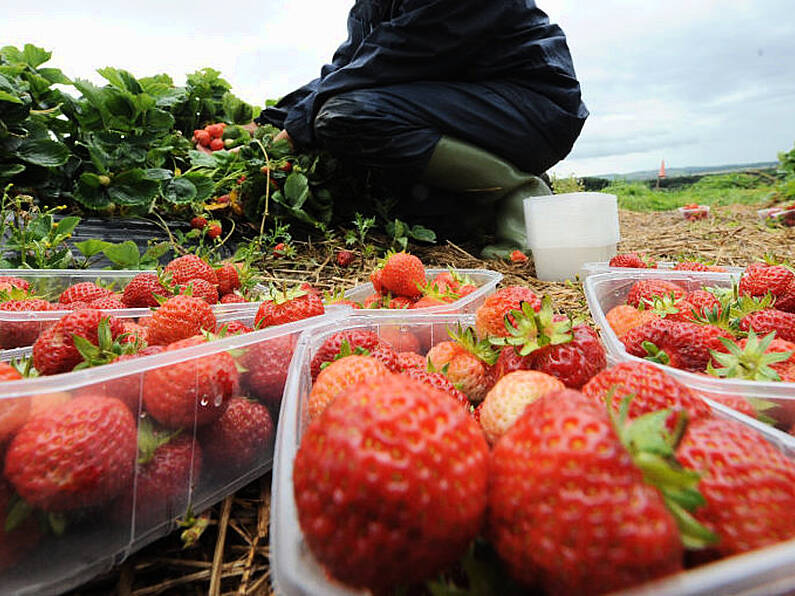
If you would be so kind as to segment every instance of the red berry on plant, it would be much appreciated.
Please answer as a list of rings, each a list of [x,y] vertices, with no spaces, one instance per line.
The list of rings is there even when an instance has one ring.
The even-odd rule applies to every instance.
[[[202,216],[197,216],[192,218],[190,224],[192,229],[203,229],[207,224],[207,219]]]
[[[213,151],[217,151],[221,150],[225,148],[224,142],[220,139],[219,138],[215,138],[210,141],[209,148]]]
[[[336,254],[336,260],[337,264],[341,267],[346,267],[350,265],[354,258],[354,254],[349,250],[341,249]]]
[[[510,255],[510,260],[514,263],[522,263],[527,262],[528,258],[523,252],[517,249],[513,251]]]
[[[214,222],[209,224],[207,231],[207,236],[211,239],[215,239],[219,237],[222,232],[222,227],[218,222]]]

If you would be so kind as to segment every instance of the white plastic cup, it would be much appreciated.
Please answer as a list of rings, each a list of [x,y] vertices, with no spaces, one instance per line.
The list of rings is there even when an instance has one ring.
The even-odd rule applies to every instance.
[[[528,198],[524,200],[524,211],[528,245],[533,254],[538,279],[550,281],[562,281],[575,278],[585,263],[593,261],[606,261],[616,254],[617,244],[620,240],[617,200],[616,195],[593,192],[580,192]]]

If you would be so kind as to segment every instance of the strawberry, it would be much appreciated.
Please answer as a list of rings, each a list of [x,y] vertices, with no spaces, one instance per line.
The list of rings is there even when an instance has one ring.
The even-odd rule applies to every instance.
[[[711,412],[708,406],[687,387],[652,364],[632,362],[622,362],[595,375],[582,389],[583,393],[596,404],[603,405],[610,395],[613,408],[617,411],[622,399],[629,395],[634,396],[629,405],[629,418],[636,418],[644,414],[665,409],[685,409],[692,419],[711,416]]]
[[[718,534],[719,541],[715,548],[723,557],[752,550],[795,537],[795,490],[795,464],[753,429],[733,420],[712,418],[696,420],[689,425],[676,454],[677,460],[685,467],[703,473],[698,487],[706,501],[705,505],[694,512],[695,517]]]
[[[211,306],[203,299],[191,296],[177,295],[168,299],[152,315],[148,333],[148,340],[150,344],[159,345],[165,345],[200,334],[203,330],[212,332],[216,327],[216,319]]]
[[[774,331],[761,338],[751,329],[747,338],[740,341],[739,344],[726,340],[724,353],[714,353],[715,368],[711,364],[707,371],[716,376],[730,378],[739,378],[756,381],[776,381],[795,382],[795,343],[776,338]]]
[[[349,250],[342,249],[337,251],[336,256],[336,261],[337,265],[344,268],[349,266],[353,262],[354,258],[354,254]]]
[[[233,292],[241,287],[240,279],[238,270],[233,264],[226,264],[215,269],[216,276],[218,283],[218,293],[222,296]]]
[[[720,394],[712,392],[709,393],[690,390],[695,394],[703,398],[707,398],[733,409],[752,418],[759,418],[759,414],[755,408],[748,399],[740,395]]]
[[[218,322],[215,333],[224,337],[235,335],[248,333],[254,330],[238,320],[234,320],[226,322]]]
[[[708,272],[725,272],[726,270],[724,267],[712,265],[707,265],[707,264],[695,261],[680,261],[673,268],[673,270]]]
[[[381,362],[390,372],[397,373],[401,372],[399,360],[397,352],[386,342],[381,342],[376,348],[369,352],[369,356]]]
[[[635,252],[630,252],[628,253],[618,254],[611,258],[608,264],[609,267],[630,268],[657,268],[656,262],[650,260],[646,257],[642,256]]]
[[[218,282],[215,271],[210,265],[194,254],[188,254],[173,260],[167,264],[164,269],[164,273],[170,275],[171,281],[176,285],[181,285],[197,278],[201,278],[214,285],[218,285]]]
[[[560,379],[567,388],[579,389],[589,380],[606,367],[606,353],[596,332],[589,326],[582,324],[572,327],[573,337],[571,341],[554,345],[545,346],[534,352],[532,356],[534,369]]]
[[[5,460],[5,474],[21,497],[35,507],[54,512],[104,505],[126,490],[131,492],[136,445],[136,428],[134,419],[128,408],[117,399],[96,395],[85,395],[73,399],[45,413],[29,420],[18,432],[8,447]]]
[[[154,420],[169,429],[191,428],[205,425],[216,421],[226,409],[229,399],[237,393],[239,384],[239,375],[233,357],[225,352],[196,357],[149,370],[144,373],[141,392],[144,407]],[[204,337],[196,336],[172,343],[165,348],[164,353],[203,344],[207,341]]]
[[[123,301],[115,296],[110,296],[97,299],[88,304],[88,308],[102,310],[125,309],[126,307]]]
[[[492,371],[492,378],[495,383],[503,377],[513,372],[521,370],[531,370],[533,362],[533,353],[522,357],[516,347],[509,345],[501,347],[499,354]]]
[[[774,297],[775,301],[774,305],[776,309],[787,312],[795,312],[795,273],[780,265],[772,266],[761,263],[751,263],[746,269],[740,280],[739,289],[739,294],[755,297],[761,297],[768,293]]]
[[[289,247],[285,242],[280,242],[275,245],[273,249],[273,255],[278,257],[279,256],[283,256],[289,253]]]
[[[240,364],[244,371],[241,378],[241,383],[248,391],[252,395],[270,407],[274,414],[278,413],[282,398],[286,380],[296,343],[296,338],[295,334],[290,334],[262,341],[244,348],[245,352],[239,359]]]
[[[209,146],[211,141],[211,137],[209,133],[205,130],[199,130],[194,132],[194,137],[196,141],[200,146],[207,147]]]
[[[26,421],[30,412],[30,399],[27,397],[8,398],[0,399],[0,449],[16,432]],[[0,362],[0,383],[19,380],[23,378],[17,369],[6,362]]]
[[[703,317],[713,313],[720,315],[722,311],[721,303],[715,295],[708,291],[703,289],[700,289],[689,292],[684,299],[688,304],[692,306],[696,313]]]
[[[398,352],[398,365],[401,371],[406,371],[409,369],[414,369],[425,370],[427,366],[427,361],[425,357],[415,352],[409,351]]]
[[[8,276],[0,276],[0,291],[6,290],[11,288],[15,288],[22,291],[27,292],[30,288],[30,283],[26,280],[18,277]]]
[[[0,361],[0,382],[4,382],[17,380],[22,379],[22,376],[18,370],[12,366],[7,362]]]
[[[225,148],[224,141],[219,138],[212,138],[209,143],[209,147],[211,151],[219,151]]]
[[[90,308],[89,302],[81,301],[77,301],[66,304],[59,304],[54,308],[57,310],[82,310]]]
[[[273,292],[270,300],[263,301],[258,310],[255,317],[255,326],[258,329],[297,321],[324,314],[324,309],[322,299],[317,293],[302,291],[286,291],[280,292]]]
[[[219,303],[224,304],[241,303],[245,303],[249,301],[243,296],[235,292],[231,292],[222,296],[219,301]]]
[[[96,385],[90,386],[79,393],[99,393],[111,395],[126,405],[135,416],[139,415],[141,396],[141,373],[134,373],[124,376],[114,378]],[[124,362],[161,353],[165,348],[161,346],[149,346],[135,353],[123,354],[117,357],[114,362]]]
[[[482,305],[477,309],[475,327],[479,337],[498,336],[505,336],[509,334],[505,326],[505,317],[513,324],[513,319],[509,312],[521,308],[521,303],[526,302],[536,311],[541,310],[541,300],[531,289],[523,286],[508,286],[498,290],[493,294],[487,297]]]
[[[206,233],[208,238],[212,239],[216,239],[221,235],[222,231],[222,227],[220,223],[216,221],[217,222],[209,222]]]
[[[606,313],[606,319],[611,328],[619,339],[623,337],[628,331],[649,321],[659,319],[660,315],[651,310],[646,309],[639,310],[632,306],[627,304],[622,304],[614,307]]]
[[[422,368],[408,368],[403,370],[403,374],[408,377],[429,385],[445,393],[451,397],[468,412],[471,410],[471,404],[465,394],[459,390],[447,376],[442,373],[429,371]]]
[[[387,343],[397,352],[401,352],[406,351],[411,352],[422,353],[426,351],[430,339],[429,334],[424,333],[425,330],[416,329],[416,333],[402,325],[388,325],[384,323],[380,325],[379,334],[381,341]]]
[[[383,272],[383,268],[377,268],[371,273],[370,278],[371,283],[375,294],[381,294],[383,289],[382,284]]]
[[[343,344],[347,343],[350,353],[356,353],[358,349],[365,350],[369,352],[375,349],[382,342],[376,332],[372,330],[359,328],[342,330],[334,334],[325,339],[312,358],[310,368],[312,379],[315,380],[320,372],[323,364],[332,362],[340,353]]]
[[[495,363],[498,356],[486,342],[479,342],[472,329],[451,333],[452,341],[446,341],[436,344],[427,354],[429,366],[432,370],[443,371],[450,379],[472,402],[477,403],[483,400],[491,383],[491,374],[490,367]]]
[[[368,356],[356,355],[350,355],[331,362],[320,371],[311,389],[308,402],[308,411],[310,419],[316,419],[338,395],[344,390],[363,380],[390,374],[386,366],[380,361]]]
[[[293,483],[298,520],[307,546],[320,564],[335,578],[351,586],[371,589],[378,593],[388,587],[424,581],[459,559],[481,528],[485,514],[488,473],[488,448],[478,425],[449,397],[428,385],[403,376],[390,374],[376,379],[369,379],[346,390],[306,429],[295,459]]]
[[[391,309],[406,309],[411,307],[414,303],[414,299],[403,296],[397,296],[393,297],[387,294],[386,301],[386,308]]]
[[[684,297],[686,292],[681,286],[673,282],[661,279],[642,279],[635,282],[629,291],[626,303],[637,308],[642,305],[646,307],[653,306],[655,297],[672,296],[675,302]]]
[[[270,461],[275,433],[275,427],[268,408],[261,404],[242,397],[234,397],[229,402],[229,406],[219,420],[211,426],[201,429],[199,436],[209,468],[217,475],[227,477],[245,474]]]
[[[363,308],[368,309],[372,309],[385,308],[384,304],[385,298],[382,294],[375,293],[368,296],[364,299],[362,304]]]
[[[771,332],[776,332],[776,337],[785,341],[795,342],[795,313],[784,312],[773,308],[769,308],[751,313],[743,317],[740,321],[740,329],[747,332],[752,329],[759,335],[766,335]]]
[[[218,287],[201,278],[197,278],[188,281],[184,284],[177,286],[179,294],[189,295],[203,300],[212,305],[217,303],[219,298],[218,291]]]
[[[202,216],[196,216],[191,219],[190,224],[191,228],[200,230],[205,228],[207,224],[207,219]]]
[[[613,425],[603,409],[593,406],[580,392],[566,390],[547,394],[531,402],[510,429],[498,441],[491,453],[488,526],[492,542],[511,575],[527,587],[538,584],[546,594],[598,594],[622,589],[682,569],[683,549],[674,518],[668,511],[659,492],[644,482],[644,476],[620,441]]]
[[[19,521],[13,519],[14,511],[14,497],[13,490],[5,479],[0,478],[0,573],[15,566],[25,555],[35,547],[41,537],[41,530],[35,517],[29,514]]]
[[[106,288],[102,288],[92,282],[83,282],[73,285],[64,290],[59,297],[60,304],[68,304],[76,302],[82,302],[89,303],[100,298],[104,298],[112,295],[112,291]]]
[[[381,281],[382,291],[388,292],[394,295],[411,298],[418,297],[421,293],[421,287],[426,283],[425,270],[423,265],[419,258],[406,252],[392,253],[387,257],[382,268]]]
[[[47,325],[43,322],[34,320],[28,321],[5,320],[0,322],[0,348],[5,349],[32,345],[38,336]],[[9,312],[47,311],[52,310],[51,304],[45,300],[39,299],[23,299],[0,302],[0,311]]]
[[[204,130],[206,130],[212,139],[220,139],[223,133],[224,127],[219,124],[211,124],[206,126]]]
[[[332,304],[349,306],[355,309],[361,309],[362,305],[351,300],[346,299],[345,296],[344,291],[340,290],[336,290],[333,292],[324,292],[324,303],[331,306]]]
[[[292,171],[293,167],[292,163],[288,161],[286,161],[279,169],[284,172],[288,173]]]
[[[101,321],[106,319],[109,337],[112,341],[124,332],[124,325],[120,320],[94,309],[84,309],[71,312],[60,319],[57,323],[40,334],[33,346],[33,364],[40,375],[51,375],[70,371],[82,361],[83,357],[75,344],[74,336],[78,336],[90,343],[96,345],[100,344],[98,333]]]
[[[523,370],[518,370],[504,376],[492,387],[479,407],[479,421],[489,443],[493,445],[515,422],[523,412],[529,403],[548,393],[555,392],[565,389],[563,383],[554,377],[543,372]]]
[[[172,293],[164,287],[156,274],[150,273],[141,273],[132,278],[125,288],[122,299],[127,308],[140,308],[157,307],[159,304],[155,296],[167,296]]]
[[[449,303],[434,297],[430,296],[424,296],[409,305],[408,308],[413,309],[429,308],[431,307],[442,306]]]
[[[431,281],[431,286],[435,286],[440,293],[443,293],[447,291],[456,292],[460,289],[461,282],[453,273],[453,271],[445,271],[437,274]]]
[[[694,372],[704,372],[712,359],[711,351],[726,352],[725,346],[720,342],[720,338],[732,339],[732,335],[724,329],[711,325],[703,325],[687,322],[680,322],[661,319],[646,323],[627,332],[621,339],[627,353],[641,358],[645,358],[677,368]]]
[[[512,263],[526,263],[528,260],[528,256],[518,249],[511,252],[509,258]]]

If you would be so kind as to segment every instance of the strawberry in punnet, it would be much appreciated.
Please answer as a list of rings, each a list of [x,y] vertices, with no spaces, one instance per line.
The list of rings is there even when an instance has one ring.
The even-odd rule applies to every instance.
[[[752,428],[733,420],[713,418],[693,421],[689,426],[676,453],[677,460],[685,467],[702,473],[698,487],[707,503],[694,512],[695,518],[715,532],[720,539],[714,548],[721,556],[728,556],[752,550],[778,542],[795,538],[795,490],[795,464]]]
[[[675,302],[683,298],[686,292],[680,285],[666,280],[665,279],[643,279],[636,281],[630,289],[627,298],[627,304],[639,308],[643,305],[645,307],[653,306],[655,298],[660,298],[664,296],[671,296]]]
[[[89,303],[100,298],[104,298],[112,295],[114,293],[109,289],[103,288],[92,282],[82,282],[69,287],[62,292],[59,298],[60,304],[69,304],[77,302],[82,302]]]
[[[240,294],[235,292],[231,292],[222,296],[218,302],[222,304],[241,303],[245,303],[249,301],[246,298]]]
[[[714,353],[713,357],[716,364],[708,367],[707,372],[716,376],[728,378],[738,378],[757,381],[774,381],[795,382],[795,343],[776,338],[775,332],[770,333],[763,337],[758,337],[752,329],[746,338],[737,343],[728,340],[724,341],[725,349],[723,353]]]
[[[290,365],[295,347],[296,337],[293,333],[263,341],[247,346],[239,361],[242,368],[241,383],[251,395],[264,403],[276,414],[279,410]]]
[[[30,399],[27,397],[18,397],[16,398],[8,398],[0,400],[0,449],[7,442],[26,421],[30,412]],[[6,362],[0,362],[0,383],[19,380],[23,378],[18,370]]]
[[[795,273],[780,265],[772,266],[762,263],[753,263],[746,268],[744,273],[740,280],[739,289],[740,294],[755,297],[762,297],[769,293],[775,298],[774,307],[779,310],[787,312],[795,312]]]
[[[676,264],[673,268],[674,270],[708,272],[726,272],[725,268],[720,266],[710,265],[695,261],[683,261]]]
[[[9,290],[13,288],[26,292],[30,289],[30,284],[28,281],[21,278],[10,276],[0,276],[0,292]]]
[[[375,293],[368,296],[364,299],[362,303],[362,307],[366,309],[376,309],[384,307],[385,296],[379,293]]]
[[[399,252],[388,255],[383,265],[380,283],[383,292],[388,292],[394,295],[412,298],[418,297],[421,293],[421,289],[426,283],[425,269],[419,258],[406,252]]]
[[[151,345],[165,345],[200,334],[203,331],[213,331],[216,327],[216,319],[211,306],[204,300],[192,296],[178,295],[168,299],[153,313],[148,328],[148,340]]]
[[[696,312],[700,316],[705,317],[714,312],[717,317],[722,313],[722,307],[720,301],[713,293],[703,289],[700,289],[689,292],[684,299]]]
[[[358,383],[342,394],[307,428],[294,461],[293,484],[298,520],[307,546],[320,564],[335,578],[351,586],[380,591],[399,584],[408,585],[428,579],[461,557],[480,530],[485,516],[488,475],[488,447],[476,422],[443,392],[402,375],[388,375]]]
[[[608,267],[633,268],[657,268],[657,263],[645,256],[642,256],[635,252],[629,252],[616,255],[609,260]]]
[[[363,380],[384,376],[391,373],[382,362],[368,356],[354,354],[331,362],[320,371],[311,389],[308,401],[308,411],[310,419],[316,419],[338,395],[344,390]]]
[[[457,332],[448,331],[452,340],[441,342],[432,347],[426,356],[431,370],[443,371],[448,377],[472,402],[477,403],[483,400],[491,384],[491,367],[496,361],[498,355],[485,340],[479,342],[472,328],[463,330],[459,327]]]
[[[370,275],[370,280],[375,294],[381,294],[383,289],[382,285],[383,269],[381,268],[376,268]]]
[[[548,594],[598,594],[614,591],[683,570],[683,545],[674,516],[669,511],[660,492],[648,484],[625,444],[633,445],[634,424],[628,428],[623,444],[615,424],[600,407],[593,406],[580,392],[566,390],[547,394],[530,403],[516,422],[498,441],[491,453],[488,531],[496,550],[514,578],[526,586],[537,586]],[[670,464],[665,477],[676,491],[692,495],[697,475],[677,473]],[[661,467],[673,454],[643,453]],[[642,435],[645,428],[634,434]]]
[[[218,291],[219,295],[224,296],[239,289],[241,286],[240,276],[237,268],[231,264],[226,264],[215,269],[216,276],[218,283]]]
[[[70,371],[84,360],[76,344],[75,335],[96,346],[99,342],[100,323],[105,320],[107,324],[107,334],[111,342],[124,332],[124,326],[121,320],[93,309],[85,309],[71,312],[60,319],[57,323],[40,334],[33,346],[33,364],[40,375],[51,375]]]
[[[579,389],[606,366],[606,352],[596,332],[590,327],[584,324],[579,324],[572,327],[572,340],[560,344],[544,346],[532,354],[534,369],[560,379],[567,388]]]
[[[720,394],[712,392],[700,392],[692,389],[693,393],[703,398],[707,398],[733,409],[752,418],[759,418],[760,413],[748,399],[740,395]]]
[[[606,313],[606,319],[610,327],[619,339],[621,338],[630,330],[652,320],[657,320],[661,316],[651,310],[647,309],[640,310],[628,304],[622,304],[614,307]]]
[[[254,330],[238,320],[233,320],[226,322],[219,322],[214,333],[223,337],[234,335],[243,334],[253,331]]]
[[[397,352],[388,344],[382,341],[376,348],[369,352],[369,356],[381,362],[390,372],[397,373],[401,372],[399,358]]]
[[[127,308],[146,308],[159,306],[156,296],[167,296],[172,293],[163,286],[158,276],[153,273],[142,273],[136,275],[125,287],[122,299]]]
[[[477,309],[475,327],[479,337],[504,336],[508,335],[505,324],[506,315],[509,322],[513,323],[510,312],[514,310],[520,310],[523,302],[528,303],[533,310],[537,311],[541,310],[541,300],[530,288],[522,286],[508,286],[498,290],[493,294],[487,297],[482,305]]]
[[[414,299],[403,296],[395,296],[387,295],[385,298],[386,308],[391,309],[406,309],[412,307],[414,303]]]
[[[554,377],[544,373],[536,371],[520,370],[505,375],[494,385],[478,408],[479,412],[479,421],[489,443],[493,445],[515,422],[524,411],[527,405],[545,394],[565,389],[563,383]]]
[[[344,268],[349,266],[353,262],[354,258],[354,254],[349,250],[342,249],[337,251],[335,257],[337,265]]]
[[[120,298],[114,295],[111,295],[106,297],[97,299],[89,303],[88,304],[88,308],[103,310],[125,309],[127,307]]]
[[[0,347],[5,349],[32,345],[42,330],[47,326],[43,323],[35,320],[27,321],[6,320],[0,322]],[[0,302],[0,311],[9,312],[48,311],[52,309],[52,305],[44,299],[23,299]]]
[[[203,300],[212,305],[217,303],[219,298],[218,289],[216,285],[210,283],[204,279],[199,278],[193,279],[182,285],[178,285],[176,288],[179,294],[189,295]]]
[[[104,505],[125,491],[131,491],[136,448],[136,425],[130,410],[117,399],[96,395],[88,395],[75,398],[45,413],[30,419],[17,433],[6,452],[4,473],[19,495],[31,505],[48,511],[57,512]]]
[[[447,376],[442,373],[429,371],[422,368],[410,368],[403,369],[403,374],[408,377],[429,385],[437,389],[442,391],[450,396],[465,409],[465,411],[470,412],[472,408],[469,400],[464,393],[459,390]]]
[[[652,364],[632,362],[624,362],[596,374],[581,390],[596,405],[604,405],[606,400],[610,395],[613,408],[617,410],[622,400],[629,395],[633,395],[628,412],[629,419],[633,419],[645,414],[665,409],[684,409],[692,419],[710,416],[710,408],[687,387]]]
[[[104,382],[90,386],[78,393],[95,393],[99,392],[106,395],[111,395],[125,404],[135,416],[139,415],[141,396],[141,377],[138,372],[125,376],[114,378]],[[161,346],[150,346],[133,353],[123,353],[115,358],[112,362],[124,362],[161,353],[165,348]]]
[[[29,513],[19,520],[14,519],[15,510],[14,503],[14,491],[5,479],[0,478],[0,523],[0,563],[0,573],[11,568],[29,552],[35,547],[41,537],[41,530],[37,519]]]
[[[184,361],[148,370],[144,375],[141,392],[144,408],[157,422],[169,429],[193,428],[209,424],[220,418],[232,397],[238,393],[239,375],[234,358],[225,351],[191,358]],[[208,342],[202,335],[175,342],[167,346],[164,352],[197,346]]]
[[[269,460],[275,435],[275,427],[268,408],[261,404],[243,397],[235,397],[230,400],[229,405],[221,418],[214,424],[201,430],[199,436],[209,469],[218,476],[237,476],[247,472]]]
[[[217,277],[214,269],[199,257],[193,254],[188,254],[177,258],[168,263],[164,269],[164,273],[169,276],[172,283],[176,285],[180,285],[185,284],[194,279],[201,278],[214,285],[218,284]]]
[[[497,359],[492,369],[491,373],[492,381],[496,383],[503,377],[513,372],[523,370],[531,370],[533,363],[533,354],[521,355],[519,348],[511,345],[506,345],[501,348]]]
[[[210,142],[209,147],[211,151],[220,151],[225,149],[224,141],[219,138],[213,138]]]
[[[427,367],[427,361],[425,357],[420,354],[410,351],[402,351],[398,353],[398,365],[401,371],[406,371],[409,369],[414,369],[425,370]]]
[[[285,289],[281,291],[272,290],[270,300],[263,301],[258,310],[255,317],[255,328],[260,329],[268,327],[297,321],[324,314],[322,298],[315,292],[309,292],[301,290],[289,290]]]
[[[695,306],[688,302],[686,298],[676,299],[671,295],[666,295],[659,297],[655,297],[651,305],[645,305],[654,313],[670,321],[676,321],[695,322],[700,315],[695,311]]]
[[[410,304],[409,308],[414,310],[423,308],[427,308],[439,306],[442,306],[449,303],[448,301],[441,300],[432,296],[423,296],[418,300]]]
[[[328,305],[344,305],[356,309],[361,309],[362,305],[359,303],[345,298],[345,294],[343,290],[336,290],[333,292],[324,292],[324,303]]]
[[[769,308],[753,312],[743,317],[740,321],[739,326],[742,331],[748,331],[752,329],[759,335],[766,335],[771,332],[776,332],[776,337],[785,341],[795,342],[795,313],[789,313],[772,308]]]

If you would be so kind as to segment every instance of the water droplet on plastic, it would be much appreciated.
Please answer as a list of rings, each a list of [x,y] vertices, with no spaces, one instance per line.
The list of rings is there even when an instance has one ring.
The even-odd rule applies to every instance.
[[[215,407],[219,407],[222,405],[223,401],[223,397],[219,395],[215,398],[214,403]]]
[[[204,407],[206,407],[210,401],[206,400],[208,399],[203,397],[200,401],[200,405]]]

